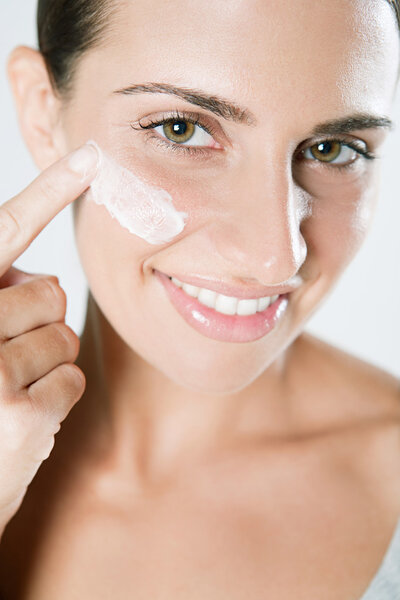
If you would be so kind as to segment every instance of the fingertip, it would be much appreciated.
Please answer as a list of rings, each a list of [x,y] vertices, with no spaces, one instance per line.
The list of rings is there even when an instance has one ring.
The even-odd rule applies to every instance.
[[[68,162],[69,169],[76,174],[80,176],[82,182],[91,180],[96,176],[100,160],[100,153],[97,144],[90,140],[70,155]]]

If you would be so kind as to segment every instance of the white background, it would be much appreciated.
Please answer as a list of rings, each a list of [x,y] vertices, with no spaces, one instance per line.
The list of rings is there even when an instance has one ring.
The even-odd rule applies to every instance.
[[[400,159],[399,155],[400,139],[400,101],[398,92],[393,117],[398,125],[381,151],[383,155],[381,198],[370,234],[359,253],[347,270],[333,292],[309,323],[308,330],[322,338],[358,356],[387,370],[400,377],[400,275],[399,271],[400,249]],[[37,171],[24,145],[19,130],[5,72],[6,57],[13,47],[19,44],[36,45],[35,14],[37,0],[0,0],[0,162],[1,166],[0,189],[0,204],[20,191],[37,175]],[[66,321],[80,336],[84,321],[87,293],[86,281],[75,246],[72,222],[72,210],[69,205],[42,232],[23,255],[15,262],[16,266],[29,272],[56,274],[67,294],[68,301]]]

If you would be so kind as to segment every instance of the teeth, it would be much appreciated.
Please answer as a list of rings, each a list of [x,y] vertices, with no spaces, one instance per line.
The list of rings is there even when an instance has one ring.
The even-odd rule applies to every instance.
[[[267,297],[263,297],[263,298],[258,299],[258,311],[260,311],[260,312],[264,310],[269,306],[271,302],[271,298]]]
[[[178,287],[182,287],[183,286],[182,282],[181,282],[177,279],[173,277],[172,276],[172,280],[174,284]]]
[[[211,290],[205,289],[206,288],[201,288],[198,297],[198,301],[206,306],[211,308],[215,308],[216,299],[217,297],[217,293]]]
[[[279,294],[271,297],[264,297],[257,299],[240,299],[220,294],[208,289],[199,287],[184,283],[173,277],[172,282],[178,287],[182,288],[186,293],[192,297],[197,298],[199,302],[208,307],[214,309],[218,312],[228,315],[233,315],[237,314],[243,316],[252,315],[265,310],[271,304],[279,298]]]
[[[236,311],[238,303],[238,299],[233,297],[226,296],[222,294],[218,294],[216,300],[215,306],[215,310],[223,314],[232,315],[236,314]]]
[[[237,309],[237,314],[240,315],[251,315],[256,313],[258,309],[258,300],[256,299],[243,299],[238,302]]]
[[[182,289],[189,295],[195,298],[197,298],[198,294],[199,294],[200,288],[189,284],[184,283],[186,284],[182,284]]]

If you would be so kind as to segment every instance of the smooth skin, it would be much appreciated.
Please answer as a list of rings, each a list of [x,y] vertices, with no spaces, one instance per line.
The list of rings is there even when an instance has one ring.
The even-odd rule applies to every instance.
[[[22,504],[5,531],[0,545],[0,588],[7,600],[134,599],[231,600],[254,598],[313,600],[359,599],[379,566],[400,514],[400,399],[397,379],[302,332],[305,323],[334,286],[366,236],[379,190],[379,161],[358,160],[347,171],[301,158],[297,150],[321,139],[309,134],[318,123],[358,112],[390,115],[396,85],[399,49],[398,29],[389,6],[382,0],[243,0],[209,3],[188,0],[117,2],[104,41],[80,60],[69,100],[58,97],[52,90],[42,58],[33,49],[17,48],[10,57],[9,73],[24,138],[38,166],[42,169],[91,138],[124,166],[171,193],[176,208],[189,214],[188,226],[173,242],[155,248],[124,230],[85,195],[73,203],[76,241],[91,292],[77,366],[86,376],[86,388],[56,436],[56,445],[30,485]],[[199,334],[182,321],[153,274],[153,268],[175,275],[196,273],[250,289],[264,286],[268,289],[298,274],[303,284],[292,293],[286,315],[275,331],[252,343],[221,343]],[[131,122],[175,110],[199,112],[213,127],[215,139],[224,151],[201,159],[168,150],[154,131],[134,130]],[[133,83],[164,82],[206,90],[249,108],[258,121],[255,126],[231,122],[167,94],[120,95],[112,93]],[[388,132],[379,128],[348,132],[347,141],[357,141],[378,154]],[[46,406],[58,399],[47,397]]]

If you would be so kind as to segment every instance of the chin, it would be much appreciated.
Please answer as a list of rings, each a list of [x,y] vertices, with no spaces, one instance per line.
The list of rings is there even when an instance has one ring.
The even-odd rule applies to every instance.
[[[225,395],[237,393],[249,386],[278,360],[292,340],[288,338],[287,333],[282,332],[272,332],[264,338],[256,342],[239,344],[223,343],[205,338],[198,340],[198,344],[188,345],[184,340],[173,348],[168,344],[148,347],[140,349],[137,341],[131,340],[130,346],[145,360],[172,382],[178,386],[193,392],[208,395]]]

